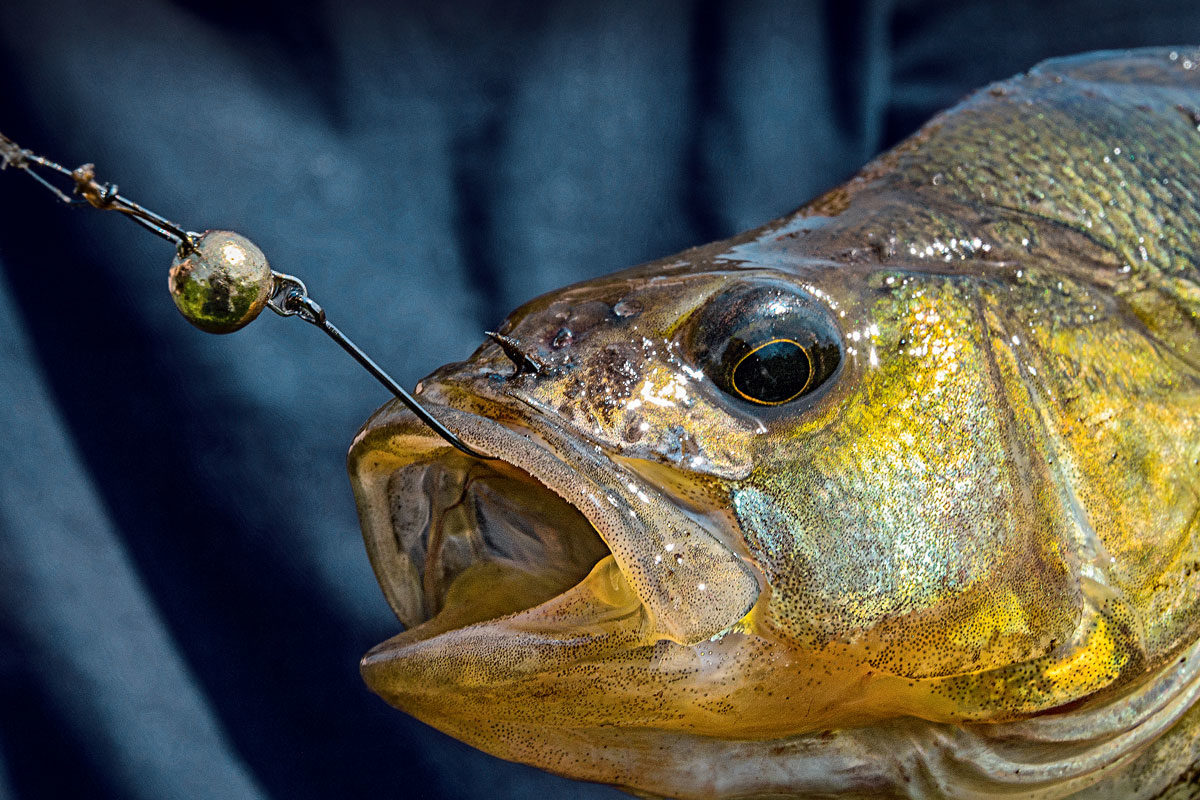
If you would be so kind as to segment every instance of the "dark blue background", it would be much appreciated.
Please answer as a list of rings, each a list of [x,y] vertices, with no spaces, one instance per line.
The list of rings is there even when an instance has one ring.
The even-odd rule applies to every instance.
[[[203,0],[169,2],[4,0],[0,7],[0,132],[71,165],[90,160],[127,195],[196,229],[229,226],[253,238],[281,271],[299,274],[342,327],[407,385],[445,361],[464,357],[507,310],[535,294],[732,233],[782,214],[834,183],[970,89],[1027,68],[1043,58],[1091,49],[1200,42],[1200,7],[1194,2],[1062,2],[715,2],[331,3],[323,6]],[[480,754],[388,708],[361,685],[356,661],[367,648],[398,630],[367,566],[344,468],[344,455],[357,426],[387,396],[314,329],[270,316],[230,338],[203,335],[179,319],[164,289],[171,248],[113,215],[61,207],[20,173],[5,172],[0,187],[0,797],[238,798],[616,796],[611,790],[572,783]]]

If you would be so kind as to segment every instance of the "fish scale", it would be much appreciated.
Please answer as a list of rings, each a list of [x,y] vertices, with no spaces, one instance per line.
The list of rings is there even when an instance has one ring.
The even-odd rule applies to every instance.
[[[1100,67],[1081,66],[1061,73],[1046,67],[978,92],[952,111],[939,115],[901,146],[870,164],[849,186],[842,204],[862,196],[863,210],[829,224],[805,241],[801,250],[837,254],[839,240],[879,236],[906,242],[921,254],[928,242],[987,236],[994,250],[1018,253],[1038,248],[1039,240],[1011,234],[996,219],[1024,222],[1052,248],[1060,226],[1078,232],[1095,244],[1104,263],[1117,269],[1129,264],[1137,273],[1153,269],[1195,280],[1200,227],[1200,134],[1187,109],[1199,108],[1200,65],[1185,69],[1178,58],[1171,73],[1155,72],[1153,84],[1123,85],[1091,74],[1112,60],[1102,55],[1090,59]],[[798,220],[821,215],[827,204],[821,199],[799,213]],[[1127,80],[1145,76],[1133,71]],[[913,225],[913,210],[921,214]]]

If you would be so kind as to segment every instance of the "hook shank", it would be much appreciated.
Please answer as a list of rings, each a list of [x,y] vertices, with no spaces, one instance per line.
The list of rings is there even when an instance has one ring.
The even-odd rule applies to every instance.
[[[475,450],[438,420],[335,325],[329,321],[323,308],[310,297],[304,284],[298,278],[275,272],[276,288],[268,302],[268,307],[282,316],[296,316],[321,330],[362,366],[369,373],[403,403],[426,425],[447,442],[465,454],[484,460],[492,460],[492,457]]]

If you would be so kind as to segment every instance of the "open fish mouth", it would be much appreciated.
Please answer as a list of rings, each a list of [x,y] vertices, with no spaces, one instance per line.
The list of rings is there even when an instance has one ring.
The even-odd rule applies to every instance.
[[[667,737],[757,726],[757,717],[728,713],[727,705],[748,689],[733,677],[754,668],[755,651],[747,636],[720,636],[746,620],[761,595],[757,569],[736,553],[721,526],[600,447],[535,415],[502,403],[488,404],[486,417],[429,401],[425,402],[438,419],[489,460],[470,458],[453,449],[397,404],[386,406],[370,419],[351,447],[349,466],[369,556],[385,596],[407,629],[371,649],[362,659],[362,674],[369,687],[392,705],[449,734],[496,755],[569,775],[632,785]]]
[[[371,651],[363,662],[369,682],[373,664],[394,660],[416,642],[534,609],[551,602],[576,603],[570,613],[546,609],[537,618],[538,629],[580,632],[583,603],[600,619],[618,610],[631,618],[624,634],[647,644],[662,640],[691,645],[722,633],[749,613],[759,594],[760,578],[701,516],[685,513],[673,499],[630,468],[612,461],[600,448],[536,418],[504,413],[501,421],[442,406],[434,412],[474,448],[493,457],[486,461],[463,455],[429,432],[405,410],[392,404],[371,419],[353,445],[350,460],[369,556],[387,599],[408,630]],[[529,615],[522,623],[527,631],[535,619]]]
[[[406,639],[412,641],[532,608],[578,585],[610,551],[591,523],[580,511],[527,472],[505,461],[483,461],[443,447],[417,456],[412,463],[399,467],[387,478],[387,518],[390,531],[372,541],[372,559],[387,599],[408,630]]]

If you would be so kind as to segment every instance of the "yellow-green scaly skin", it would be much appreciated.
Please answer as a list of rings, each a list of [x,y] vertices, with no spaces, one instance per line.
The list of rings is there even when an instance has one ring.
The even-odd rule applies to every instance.
[[[616,559],[604,585],[566,610],[535,609],[414,643],[407,633],[375,649],[363,665],[370,686],[399,707],[486,750],[566,774],[671,796],[1193,797],[1200,742],[1200,712],[1193,710],[1200,621],[1200,54],[1188,49],[1093,55],[1055,61],[974,94],[850,180],[794,214],[739,237],[539,298],[512,315],[503,330],[563,369],[550,375],[495,379],[506,359],[494,344],[430,377],[422,391],[474,445],[500,448],[464,412],[538,431],[548,449],[566,453],[556,435],[599,448],[612,467],[564,459],[598,485],[638,482],[653,494],[651,531],[703,516],[716,550],[732,553],[750,579],[714,555],[706,568],[730,589],[710,603],[676,579],[637,571],[654,550],[617,540],[598,525]],[[757,411],[731,401],[690,367],[686,333],[706,304],[734,282],[759,279],[782,281],[822,301],[843,339],[842,369],[816,400]],[[351,466],[375,569],[395,583],[378,517],[386,471],[436,448],[402,412],[387,407],[368,422],[351,452]],[[560,327],[579,328],[565,353],[550,346]],[[573,479],[523,467],[557,491]],[[609,313],[619,302],[639,310],[628,317]]]

